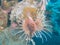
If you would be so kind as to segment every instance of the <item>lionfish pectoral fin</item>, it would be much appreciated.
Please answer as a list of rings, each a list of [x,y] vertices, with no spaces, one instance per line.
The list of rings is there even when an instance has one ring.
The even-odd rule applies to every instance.
[[[28,38],[26,41],[27,41],[26,45],[35,45],[35,43],[33,39]]]
[[[51,39],[51,35],[47,32],[44,30],[41,31],[43,32],[49,36]]]
[[[43,35],[47,42],[47,39],[46,35],[42,32],[41,31],[41,35]]]
[[[44,42],[44,40],[42,35],[41,32],[37,32],[39,33],[39,38],[41,38],[42,42],[43,44]]]
[[[35,32],[34,34],[36,37],[41,39],[42,41],[43,44],[43,41],[44,43],[42,34],[38,31],[39,32]]]

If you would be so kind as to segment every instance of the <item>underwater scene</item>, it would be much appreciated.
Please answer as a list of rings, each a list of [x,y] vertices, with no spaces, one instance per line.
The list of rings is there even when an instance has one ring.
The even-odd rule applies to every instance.
[[[0,45],[60,45],[60,0],[0,0]]]

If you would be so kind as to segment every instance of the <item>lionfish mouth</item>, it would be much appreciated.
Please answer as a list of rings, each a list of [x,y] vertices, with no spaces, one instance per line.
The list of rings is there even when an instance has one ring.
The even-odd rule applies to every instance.
[[[28,19],[30,18],[26,19],[25,20],[23,26],[24,31],[28,34],[28,35],[33,33],[36,29],[37,28],[35,22],[34,23],[33,19]]]
[[[24,30],[26,34],[30,35],[34,35],[32,34],[38,30],[42,30],[43,29],[43,25],[41,21],[41,20],[38,19],[34,21],[30,16],[29,18],[25,19],[25,21],[23,23],[23,30]]]

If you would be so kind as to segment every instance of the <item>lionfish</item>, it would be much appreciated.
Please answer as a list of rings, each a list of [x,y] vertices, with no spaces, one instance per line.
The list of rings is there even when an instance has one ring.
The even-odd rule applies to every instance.
[[[42,40],[42,44],[44,42],[44,38],[47,42],[47,36],[51,38],[51,35],[52,31],[51,33],[52,27],[52,25],[48,24],[52,21],[46,20],[46,16],[44,15],[45,13],[47,3],[48,5],[48,0],[42,0],[38,1],[34,0],[25,0],[21,1],[19,4],[18,2],[18,6],[17,4],[12,11],[10,16],[11,18],[10,17],[11,23],[15,21],[16,21],[18,25],[20,30],[16,33],[16,35],[22,33],[19,37],[19,38],[23,38],[23,40],[26,40],[26,45],[30,45],[28,44],[32,43],[32,45],[35,45],[35,41],[32,39],[34,36],[38,38],[38,37]]]

